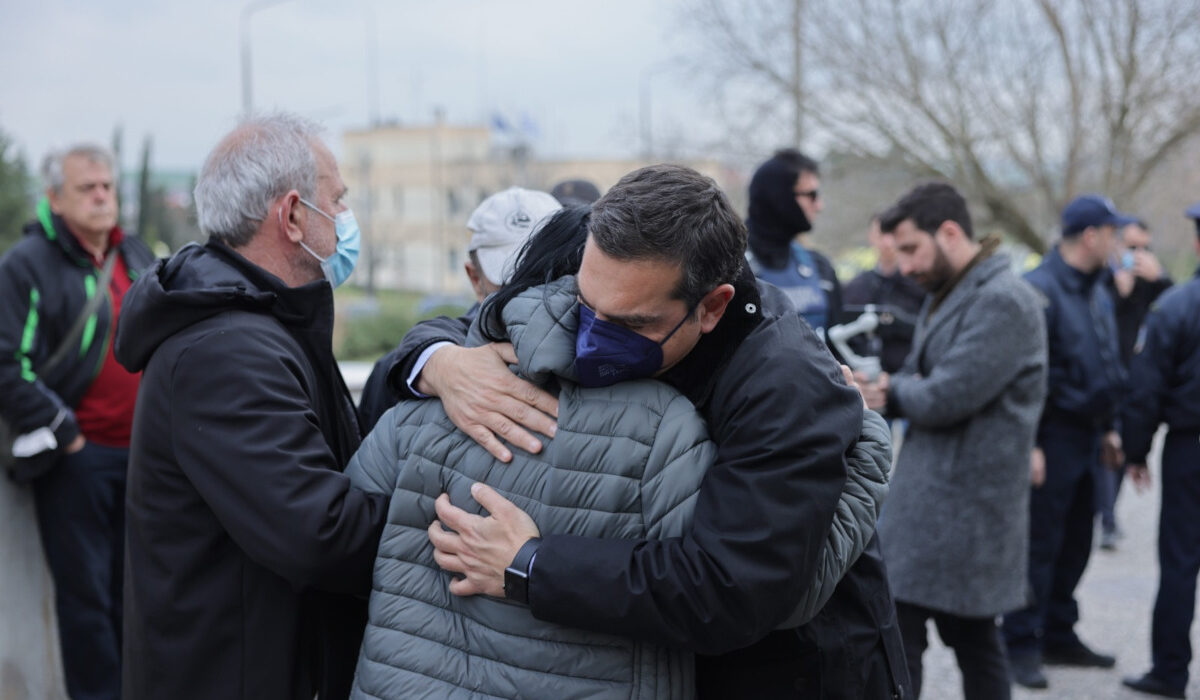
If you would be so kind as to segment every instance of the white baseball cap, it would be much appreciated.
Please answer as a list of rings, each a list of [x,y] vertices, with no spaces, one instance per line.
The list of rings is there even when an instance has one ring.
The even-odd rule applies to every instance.
[[[504,285],[512,275],[516,255],[521,247],[542,221],[554,212],[562,208],[559,202],[548,193],[513,187],[487,197],[470,216],[466,226],[473,232],[467,249],[476,253],[482,273],[493,283]]]

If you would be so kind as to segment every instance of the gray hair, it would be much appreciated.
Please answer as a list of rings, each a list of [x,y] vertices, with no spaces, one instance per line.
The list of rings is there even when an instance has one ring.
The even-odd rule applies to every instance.
[[[203,165],[194,192],[199,228],[206,234],[236,248],[249,242],[266,216],[273,201],[293,189],[308,200],[316,197],[317,167],[313,146],[318,143],[322,130],[316,123],[292,114],[281,113],[252,117],[242,122],[214,148]]]
[[[111,173],[115,174],[115,158],[111,150],[100,145],[89,143],[78,143],[65,150],[49,152],[42,163],[42,176],[46,187],[57,193],[61,192],[62,187],[65,182],[64,167],[65,160],[70,157],[83,157],[90,162],[104,164]]]

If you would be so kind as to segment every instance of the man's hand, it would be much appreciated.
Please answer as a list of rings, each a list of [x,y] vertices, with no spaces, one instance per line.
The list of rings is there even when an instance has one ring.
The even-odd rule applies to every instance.
[[[1045,458],[1043,450],[1036,446],[1031,453],[1030,468],[1030,479],[1031,485],[1035,488],[1039,488],[1045,483]]]
[[[1146,464],[1131,464],[1126,467],[1128,475],[1136,490],[1140,494],[1146,492],[1151,486],[1151,477]]]
[[[511,343],[493,344],[472,348],[446,346],[437,350],[429,359],[419,375],[415,388],[422,393],[440,398],[448,416],[456,426],[502,462],[510,462],[513,456],[500,438],[531,453],[540,452],[542,443],[528,431],[535,431],[550,437],[555,436],[558,401],[548,393],[513,374],[507,366],[517,362]]]
[[[74,454],[82,450],[86,444],[86,440],[82,434],[78,434],[64,450],[65,454]]]
[[[1134,258],[1134,265],[1132,269],[1133,274],[1140,278],[1152,282],[1161,278],[1163,274],[1163,267],[1154,254],[1147,250],[1137,250],[1133,252]]]
[[[856,389],[860,394],[863,400],[863,404],[864,408],[870,408],[867,402],[862,386],[857,382],[853,372],[847,365],[842,364],[840,366],[844,379],[848,385]]]
[[[504,598],[504,572],[526,541],[540,535],[540,531],[529,515],[482,482],[471,486],[472,497],[489,512],[488,518],[474,515],[451,504],[448,496],[444,493],[437,499],[435,507],[439,520],[434,521],[428,529],[429,538],[435,549],[434,559],[443,569],[463,576],[451,582],[449,589],[451,593],[461,596],[481,594]]]
[[[1121,469],[1125,462],[1122,447],[1122,442],[1119,433],[1113,429],[1104,434],[1101,445],[1102,449],[1101,458],[1101,462],[1111,470],[1116,470]]]
[[[860,385],[860,390],[868,408],[881,412],[886,406],[888,393],[890,386],[890,376],[885,372],[881,372],[874,381],[869,381],[865,374],[859,372],[854,375],[855,380]]]

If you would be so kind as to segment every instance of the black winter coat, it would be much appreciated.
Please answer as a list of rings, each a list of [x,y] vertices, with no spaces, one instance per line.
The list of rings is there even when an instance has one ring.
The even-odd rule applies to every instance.
[[[194,698],[306,700],[347,696],[362,632],[373,562],[386,512],[387,498],[354,490],[342,471],[361,439],[352,403],[331,352],[333,301],[329,285],[323,280],[293,289],[222,244],[210,241],[206,246],[188,246],[144,275],[126,295],[116,345],[117,360],[132,371],[144,370],[134,421],[127,492],[127,539],[123,686],[125,699]]]
[[[1200,268],[1192,279],[1167,292],[1155,302],[1146,318],[1141,346],[1134,355],[1131,370],[1130,392],[1123,410],[1122,437],[1129,463],[1144,464],[1154,436],[1161,422],[1167,423],[1172,433],[1200,433]]]
[[[1172,281],[1164,275],[1159,280],[1149,281],[1139,277],[1135,278],[1134,285],[1129,295],[1121,298],[1116,286],[1114,278],[1110,271],[1104,274],[1106,288],[1115,305],[1115,311],[1119,348],[1122,361],[1127,368],[1130,366],[1139,331],[1153,303],[1158,297],[1172,286]]]

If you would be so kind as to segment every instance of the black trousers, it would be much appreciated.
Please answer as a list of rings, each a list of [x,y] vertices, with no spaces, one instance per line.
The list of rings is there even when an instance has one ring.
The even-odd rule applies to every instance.
[[[35,501],[42,544],[55,585],[55,599],[65,679],[69,696],[74,700],[119,700],[121,693],[121,650],[124,550],[124,507],[128,449],[103,447],[89,442],[79,453],[64,456],[56,467],[34,482]]]
[[[1074,592],[1090,558],[1093,537],[1095,504],[1093,467],[1099,460],[1101,434],[1099,430],[1064,422],[1045,425],[1043,447],[1046,463],[1046,479],[1042,486],[1031,490],[1030,514],[1029,578],[1034,599],[1029,607],[1004,616],[1004,632],[1010,655],[1040,653],[1045,646],[1069,646],[1079,643],[1074,631],[1079,615]]]
[[[1162,500],[1159,535],[1160,583],[1152,618],[1152,646],[1153,674],[1176,689],[1185,689],[1189,677],[1188,669],[1192,656],[1190,632],[1194,614],[1197,576],[1200,571],[1200,435],[1196,432],[1170,432],[1164,444],[1162,463]]]
[[[962,675],[965,700],[1008,700],[1011,695],[1007,658],[995,617],[979,618],[968,618],[898,601],[896,606],[914,697],[920,697],[922,678],[922,656],[927,647],[927,621],[933,618],[940,638],[945,644],[954,650]]]

